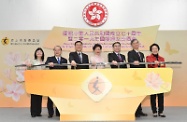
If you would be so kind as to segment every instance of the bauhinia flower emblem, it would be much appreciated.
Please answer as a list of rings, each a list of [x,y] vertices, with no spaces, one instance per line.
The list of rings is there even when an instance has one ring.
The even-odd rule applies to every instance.
[[[12,72],[13,74],[11,67],[12,67],[18,64],[27,64],[29,61],[30,63],[29,54],[25,54],[24,58],[23,56],[22,58],[21,53],[17,52],[9,52],[6,56],[5,54],[4,62],[9,66],[6,70],[5,68],[2,73],[4,74],[4,76],[12,83],[5,85],[7,84],[0,79],[0,93],[4,94],[7,97],[11,98],[15,101],[17,102],[19,101],[21,96],[25,94],[24,85],[21,83],[24,82],[24,73],[26,69],[26,67],[16,68],[16,69],[15,73],[16,77],[13,77]],[[24,61],[21,60],[23,59]]]
[[[87,4],[83,10],[83,13],[82,13],[84,21],[88,24],[92,26],[99,26],[103,24],[107,21],[108,15],[108,11],[105,5],[101,3],[97,2],[92,2],[88,4]]]
[[[145,82],[147,86],[148,87],[149,87],[155,90],[159,90],[161,86],[164,82],[161,78],[159,74],[152,72],[150,73],[148,73],[146,79],[145,78]]]
[[[8,84],[6,87],[6,92],[5,90],[4,94],[6,97],[10,97],[15,101],[19,101],[21,94],[22,96],[25,92],[25,91],[22,84],[21,84],[17,82],[13,82],[12,84]]]
[[[98,19],[99,21],[101,17],[100,14],[104,13],[100,10],[96,10],[98,9],[95,7],[91,10],[93,11],[89,11],[89,15],[91,15],[91,20]]]

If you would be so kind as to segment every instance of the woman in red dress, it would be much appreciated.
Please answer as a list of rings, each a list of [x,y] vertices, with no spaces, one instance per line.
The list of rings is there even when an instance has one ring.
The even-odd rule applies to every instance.
[[[158,94],[155,94],[150,96],[151,108],[152,108],[153,116],[154,117],[160,116],[161,117],[167,117],[163,114],[164,108],[164,94],[162,93]],[[156,64],[148,64],[148,68],[158,68],[163,67],[161,68],[165,67],[165,64],[161,64],[160,62],[164,62],[165,60],[164,58],[159,55],[159,51],[160,49],[159,45],[154,43],[154,45],[153,43],[150,47],[151,54],[150,55],[146,57],[146,61],[149,62],[153,62]],[[156,97],[158,97],[158,109],[157,111],[156,101]]]

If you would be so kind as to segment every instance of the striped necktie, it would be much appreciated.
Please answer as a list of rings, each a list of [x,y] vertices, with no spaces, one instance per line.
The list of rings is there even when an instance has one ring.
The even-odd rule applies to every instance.
[[[82,57],[81,53],[78,53],[79,58],[81,63],[82,63]]]
[[[138,56],[139,54],[140,61],[143,61],[141,57],[141,56],[140,52],[137,52]]]
[[[123,61],[120,54],[117,54],[119,61],[122,62]]]

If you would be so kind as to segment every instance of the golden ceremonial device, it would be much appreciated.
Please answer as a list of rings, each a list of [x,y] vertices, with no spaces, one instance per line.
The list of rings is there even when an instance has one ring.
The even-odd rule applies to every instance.
[[[176,61],[169,61],[165,62],[158,62],[161,64],[182,64],[182,62]],[[102,63],[98,63],[94,64],[97,66],[104,65],[115,65],[110,62],[104,62]],[[54,66],[68,66],[72,64],[69,63],[65,63],[57,64],[59,63],[54,63]],[[132,62],[118,62],[117,64],[119,65],[130,64],[135,64]],[[40,66],[44,66],[49,67],[49,65],[47,64],[40,64],[36,65],[32,65],[31,67]],[[22,64],[14,66],[17,68],[22,67],[27,67],[27,65],[25,64]],[[139,62],[139,64],[155,64],[155,62]],[[92,63],[85,63],[83,64],[76,64],[79,65],[92,65]]]

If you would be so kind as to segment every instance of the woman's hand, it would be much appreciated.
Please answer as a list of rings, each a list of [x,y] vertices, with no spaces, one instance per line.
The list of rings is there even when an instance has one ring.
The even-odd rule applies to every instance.
[[[91,62],[92,66],[95,66],[96,64],[96,62]]]
[[[157,65],[159,65],[159,61],[157,61],[153,62]]]
[[[33,65],[31,63],[27,63],[26,65],[27,67],[31,67]]]

